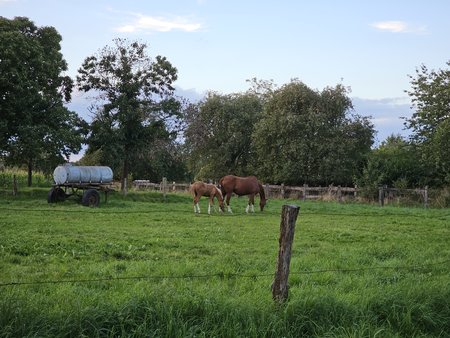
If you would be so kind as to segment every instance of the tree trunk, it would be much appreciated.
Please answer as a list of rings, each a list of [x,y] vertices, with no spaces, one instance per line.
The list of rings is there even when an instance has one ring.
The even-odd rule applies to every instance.
[[[28,173],[27,178],[27,186],[30,187],[32,186],[32,171],[33,169],[32,160],[30,159],[27,164]]]
[[[123,169],[121,185],[121,190],[124,195],[126,195],[128,191],[128,170],[129,172],[128,163],[128,157],[126,153],[123,165]]]

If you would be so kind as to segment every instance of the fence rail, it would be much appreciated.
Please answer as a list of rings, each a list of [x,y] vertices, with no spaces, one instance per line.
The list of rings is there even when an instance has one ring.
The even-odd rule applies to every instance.
[[[351,187],[334,186],[334,185],[327,186],[311,187],[305,183],[303,186],[298,186],[263,184],[266,198],[278,198],[282,199],[287,198],[305,200],[323,199],[326,200],[335,200],[340,202],[350,200],[356,200],[364,189],[358,188],[357,186]],[[406,201],[413,201],[417,204],[422,204],[425,208],[428,207],[429,199],[428,187],[415,189],[399,189],[383,186],[379,188],[378,198],[378,202],[380,206],[391,204],[399,204],[401,200]],[[147,190],[178,193],[185,193],[189,192],[190,183],[184,183],[168,182],[166,179],[159,183],[151,182],[147,180],[135,180],[132,187],[137,190]]]

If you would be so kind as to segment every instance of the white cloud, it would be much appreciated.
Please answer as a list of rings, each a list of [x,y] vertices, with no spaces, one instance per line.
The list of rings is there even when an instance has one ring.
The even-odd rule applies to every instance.
[[[373,27],[377,29],[378,30],[395,33],[422,33],[422,34],[427,32],[427,27],[423,25],[421,26],[413,25],[403,21],[383,21],[379,22],[376,22],[370,25]]]
[[[203,28],[201,23],[194,22],[184,17],[180,17],[168,18],[164,17],[148,16],[140,14],[134,14],[134,18],[133,22],[119,27],[118,26],[117,31],[125,33],[142,32],[142,31],[151,32],[167,32],[176,30],[180,31],[189,32],[194,32],[199,31]]]

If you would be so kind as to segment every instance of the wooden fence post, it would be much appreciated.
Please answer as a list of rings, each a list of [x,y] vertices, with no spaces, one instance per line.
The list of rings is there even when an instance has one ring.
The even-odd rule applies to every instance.
[[[164,201],[166,201],[167,185],[167,178],[165,177],[164,176],[162,181],[162,185],[161,189],[163,190],[163,193]]]
[[[424,207],[427,208],[428,208],[428,186],[425,186],[424,191]]]
[[[304,184],[303,187],[303,200],[306,200],[307,196],[306,198],[307,194],[307,189],[308,185],[306,184]]]
[[[384,186],[380,186],[379,189],[379,204],[382,208],[384,205]]]
[[[288,296],[288,280],[290,265],[292,243],[294,238],[295,224],[300,208],[299,206],[291,205],[283,205],[282,210],[280,227],[279,250],[275,275],[272,285],[272,296],[275,301],[281,302],[287,300]]]
[[[337,198],[339,203],[343,202],[342,201],[342,189],[340,185],[338,185],[337,190]]]
[[[285,197],[285,193],[284,184],[283,182],[281,185],[281,191],[280,189],[281,197],[283,200]]]
[[[270,188],[268,183],[267,182],[264,186],[265,194],[266,199],[269,199],[270,197]]]

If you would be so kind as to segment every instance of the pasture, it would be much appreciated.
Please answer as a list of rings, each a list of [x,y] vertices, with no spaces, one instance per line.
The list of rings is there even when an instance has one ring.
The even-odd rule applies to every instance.
[[[291,200],[269,200],[263,213],[245,214],[247,198],[231,198],[233,214],[207,213],[207,197],[200,200],[202,214],[194,214],[192,198],[186,194],[168,194],[166,200],[158,192],[132,192],[126,198],[117,193],[109,195],[107,204],[102,200],[99,208],[86,208],[71,199],[59,204],[47,204],[47,188],[22,190],[16,198],[0,190],[0,337],[64,337],[295,337],[449,337],[450,330],[450,211],[446,209],[401,208]],[[282,204],[298,204],[301,208],[297,221],[291,265],[289,300],[282,304],[273,303],[271,291],[278,249],[280,214]]]

